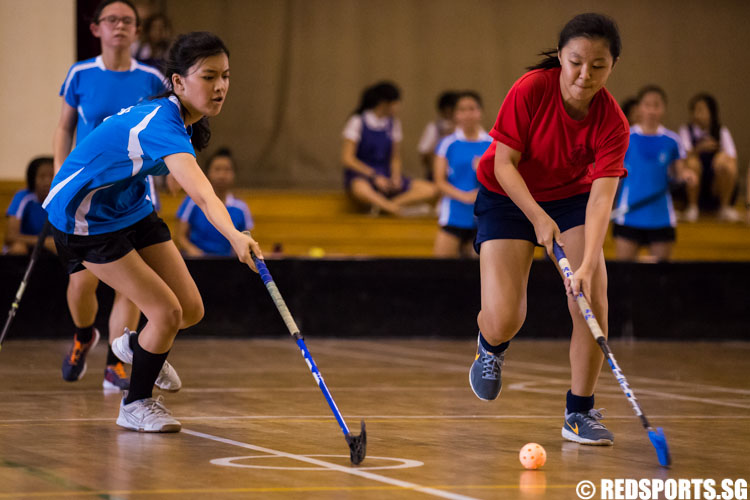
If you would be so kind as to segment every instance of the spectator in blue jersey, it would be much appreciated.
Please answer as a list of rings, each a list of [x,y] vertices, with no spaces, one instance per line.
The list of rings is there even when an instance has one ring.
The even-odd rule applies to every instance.
[[[476,222],[474,214],[474,206],[479,186],[476,174],[477,163],[492,142],[492,138],[482,128],[482,99],[475,91],[466,91],[457,94],[454,117],[456,124],[456,131],[442,139],[437,147],[434,162],[434,178],[437,188],[443,195],[439,205],[439,229],[435,240],[434,251],[435,257],[477,257],[473,245],[476,234]]]
[[[732,205],[737,197],[738,185],[737,151],[730,131],[720,123],[718,102],[711,94],[699,93],[691,99],[689,105],[691,120],[688,124],[681,126],[679,130],[683,145],[688,154],[687,165],[697,176],[699,183],[693,188],[687,188],[687,207],[683,215],[685,222],[694,222],[698,218],[700,210],[717,210],[718,219],[729,222],[737,222],[741,218]]]
[[[207,146],[210,134],[207,118],[220,114],[229,86],[229,65],[228,50],[219,38],[206,31],[179,36],[169,51],[166,68],[170,90],[159,97],[122,110],[95,129],[69,155],[54,179],[49,194],[44,203],[60,258],[69,273],[75,273],[82,267],[135,303],[149,321],[139,333],[127,332],[113,342],[112,348],[120,360],[132,364],[130,387],[121,403],[117,424],[127,429],[145,432],[179,432],[181,425],[164,406],[161,397],[153,398],[153,386],[159,378],[173,381],[176,373],[166,360],[178,331],[200,322],[204,310],[200,294],[165,224],[156,213],[144,187],[145,176],[170,173],[211,222],[229,242],[240,260],[256,270],[251,254],[263,258],[258,244],[251,236],[236,229],[223,201],[217,197],[195,158],[195,151]],[[95,341],[95,337],[82,347],[88,350]]]
[[[426,172],[426,178],[433,181],[433,167],[435,150],[440,140],[453,132],[455,128],[454,114],[458,93],[451,90],[440,93],[436,105],[438,114],[437,118],[426,125],[418,144],[417,149]]]
[[[402,215],[404,207],[433,199],[436,194],[434,184],[420,179],[411,179],[403,175],[401,153],[402,132],[401,123],[397,116],[400,103],[400,91],[392,82],[381,82],[368,87],[363,91],[359,105],[347,122],[343,132],[343,141],[341,159],[345,169],[344,173],[345,187],[354,200],[379,210],[395,215]]]
[[[178,227],[175,237],[176,242],[186,256],[196,257],[207,256],[230,256],[234,255],[230,242],[211,224],[203,212],[188,195],[177,211]],[[233,196],[230,191],[234,184],[235,174],[235,164],[229,148],[220,148],[209,159],[205,170],[206,175],[218,198],[223,201],[231,218],[235,228],[240,231],[252,229],[253,224],[249,208],[245,202]]]
[[[70,68],[60,91],[63,98],[61,114],[53,139],[55,171],[59,169],[72,150],[74,135],[76,147],[108,117],[151,96],[164,91],[164,77],[157,69],[140,63],[130,56],[130,46],[135,41],[139,22],[138,12],[129,0],[104,0],[97,6],[89,29],[101,42],[102,55],[75,64]],[[62,378],[71,382],[81,379],[86,369],[86,354],[98,341],[100,335],[94,324],[98,308],[96,293],[99,280],[82,267],[80,271],[70,275],[67,293],[68,306],[75,326],[74,343],[62,362]],[[136,329],[140,316],[138,309],[122,295],[116,293],[109,321],[109,337],[110,343],[127,328]],[[102,384],[105,390],[123,390],[128,388],[128,378],[122,364],[109,348]],[[158,204],[152,181],[144,179],[142,188],[152,203]]]
[[[624,161],[629,175],[622,179],[616,204],[613,230],[616,258],[622,260],[635,260],[641,247],[648,247],[651,256],[658,261],[665,261],[670,258],[676,235],[676,219],[670,193],[670,178],[692,187],[697,181],[695,174],[685,166],[686,153],[678,135],[661,124],[666,111],[667,97],[663,89],[655,85],[647,85],[638,92],[637,124],[631,127],[630,142]]]
[[[47,213],[42,207],[42,202],[47,196],[54,173],[52,157],[37,157],[30,162],[26,170],[26,189],[21,190],[15,194],[6,212],[7,222],[6,240],[5,241],[6,253],[18,255],[27,254],[37,241],[37,236],[42,230],[47,220]],[[45,239],[45,248],[53,252],[56,250],[51,236]]]

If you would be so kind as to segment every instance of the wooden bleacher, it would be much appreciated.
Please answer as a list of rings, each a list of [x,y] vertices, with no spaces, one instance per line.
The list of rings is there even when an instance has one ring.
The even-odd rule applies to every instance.
[[[275,244],[280,244],[286,256],[308,256],[312,249],[322,249],[327,257],[355,256],[398,257],[430,257],[437,225],[435,217],[406,218],[402,219],[384,216],[375,217],[359,212],[346,195],[339,191],[314,192],[289,190],[235,190],[235,195],[245,200],[249,205],[255,222],[254,237],[260,242],[265,253],[270,254]],[[678,239],[673,255],[675,261],[750,261],[750,228],[743,224],[728,224],[704,219],[694,224],[681,224],[678,228]],[[161,194],[162,216],[174,232],[176,211],[183,197]],[[0,182],[0,206],[4,212],[15,192],[22,187],[22,182]],[[606,258],[613,258],[613,243],[609,235],[604,245]],[[4,216],[0,222],[0,239],[4,239],[6,221]],[[542,256],[541,249],[538,249],[538,257]]]

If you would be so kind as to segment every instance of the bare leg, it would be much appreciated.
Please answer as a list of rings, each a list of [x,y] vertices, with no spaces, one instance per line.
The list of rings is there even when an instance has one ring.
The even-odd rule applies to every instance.
[[[473,241],[469,241],[464,243],[461,250],[461,256],[466,258],[475,259],[479,258],[479,256],[476,252],[474,248]]]
[[[67,300],[70,313],[76,327],[85,328],[93,325],[98,311],[98,301],[96,295],[96,290],[100,280],[88,270],[83,270],[70,275],[67,291]]]
[[[695,173],[697,181],[691,185],[686,185],[687,202],[688,208],[693,207],[697,207],[700,190],[700,186],[702,170],[702,167],[700,159],[696,154],[689,154],[686,162],[686,166]]]
[[[712,165],[715,174],[712,190],[713,194],[719,198],[720,210],[728,208],[737,182],[737,176],[738,172],[736,159],[729,156],[723,152],[719,152],[714,157]]]
[[[139,323],[141,312],[132,302],[119,292],[115,291],[115,295],[113,304],[109,319],[109,345],[118,337],[122,335],[126,327],[132,331],[136,331]]]
[[[661,262],[665,262],[670,260],[671,255],[674,244],[674,242],[665,241],[663,242],[654,242],[650,244],[650,253],[655,257],[657,261]]]
[[[460,240],[455,236],[442,229],[438,229],[435,240],[434,247],[434,256],[440,258],[455,258],[460,257],[461,248],[460,247]]]
[[[350,187],[350,193],[354,199],[360,202],[377,207],[386,212],[398,216],[400,209],[399,205],[390,200],[373,188],[368,181],[360,178],[356,178],[352,180]]]
[[[568,296],[568,306],[573,322],[573,329],[570,348],[571,378],[571,392],[578,396],[589,396],[593,395],[604,357],[598,345],[595,341],[574,299]],[[589,302],[599,322],[605,336],[607,335],[608,325],[607,276],[603,252],[601,252],[597,266],[594,272],[591,287],[591,296]],[[565,231],[562,235],[562,239],[565,246],[566,253],[573,270],[577,269],[582,262],[584,247],[584,226],[580,225]]]
[[[615,249],[615,256],[616,260],[627,261],[634,261],[637,257],[639,248],[639,244],[635,241],[620,237],[614,237]]]
[[[412,179],[409,190],[394,197],[392,201],[399,206],[404,206],[433,200],[437,195],[437,187],[431,182],[420,179]]]
[[[531,242],[523,240],[491,240],[482,243],[480,254],[481,296],[482,308],[478,316],[478,325],[485,339],[494,346],[513,338],[521,327],[525,319],[527,304],[526,289],[535,246]]]

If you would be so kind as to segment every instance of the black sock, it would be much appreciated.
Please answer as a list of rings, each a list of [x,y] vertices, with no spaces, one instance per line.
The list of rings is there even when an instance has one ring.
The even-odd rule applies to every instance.
[[[586,414],[592,409],[594,408],[594,395],[588,396],[578,396],[573,394],[571,390],[568,390],[566,398],[566,407],[568,413],[578,412]]]
[[[120,363],[120,361],[114,353],[110,344],[108,346],[107,359],[106,363],[108,366],[113,365]]]
[[[479,333],[479,339],[482,346],[485,350],[494,354],[498,355],[505,351],[509,346],[510,340],[494,346],[492,345],[486,340],[481,331]]]
[[[93,337],[93,325],[89,325],[91,326],[80,328],[82,327],[76,327],[76,331],[75,334],[78,341],[84,344],[90,342]]]
[[[129,390],[127,396],[124,401],[124,404],[128,404],[138,400],[152,397],[153,386],[164,363],[170,351],[158,354],[148,352],[139,345],[137,339],[139,335],[132,335],[130,339],[133,352],[133,360]]]

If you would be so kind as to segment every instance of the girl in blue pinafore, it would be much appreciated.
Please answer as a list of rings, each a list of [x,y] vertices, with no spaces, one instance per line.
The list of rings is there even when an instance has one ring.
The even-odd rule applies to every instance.
[[[396,116],[400,100],[400,91],[390,82],[381,82],[368,88],[363,92],[360,105],[349,119],[343,131],[342,162],[345,168],[344,177],[346,191],[357,201],[394,215],[400,215],[405,206],[433,199],[437,191],[432,183],[419,179],[410,179],[403,176],[400,149],[402,137],[401,123]]]

